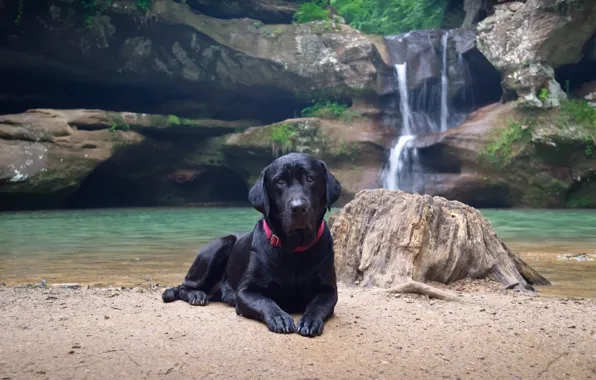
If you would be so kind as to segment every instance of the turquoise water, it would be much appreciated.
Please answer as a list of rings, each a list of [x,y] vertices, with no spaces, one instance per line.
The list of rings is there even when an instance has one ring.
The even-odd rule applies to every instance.
[[[39,283],[42,278],[49,282],[75,282],[102,285],[112,284],[134,286],[149,283],[175,284],[181,280],[199,248],[213,238],[224,234],[251,229],[260,216],[255,210],[247,208],[187,208],[183,209],[117,209],[0,213],[0,280],[8,284]],[[574,253],[596,253],[596,211],[495,210],[482,210],[483,214],[488,218],[507,245],[556,284],[543,292],[555,295],[596,297],[596,262],[567,262],[556,260],[556,255]]]

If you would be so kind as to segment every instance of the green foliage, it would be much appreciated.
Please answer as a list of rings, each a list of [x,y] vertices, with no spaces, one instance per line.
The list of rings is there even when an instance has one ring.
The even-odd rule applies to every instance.
[[[523,125],[512,119],[510,119],[507,127],[499,130],[493,135],[493,139],[486,147],[481,156],[487,160],[493,165],[502,167],[508,165],[511,161],[513,157],[515,147],[521,144],[525,144],[531,140],[531,133],[530,129],[527,125]]]
[[[594,152],[594,140],[591,138],[587,136],[584,139],[584,141],[586,145],[584,151],[585,155],[588,157],[592,157],[592,156]]]
[[[301,4],[296,12],[293,17],[293,21],[298,24],[303,23],[314,21],[323,20],[329,20],[329,10],[325,8],[326,2],[323,0],[313,0],[313,1]]]
[[[263,25],[263,23],[262,22],[257,20],[258,21],[254,21],[253,24],[255,27],[256,28],[258,29],[262,27]]]
[[[287,147],[291,144],[293,140],[297,135],[297,131],[295,126],[287,123],[283,123],[274,128],[272,132],[271,139],[273,143],[283,147]]]
[[[567,206],[570,208],[586,208],[591,207],[593,203],[591,199],[587,197],[583,196],[571,195],[567,201]]]
[[[112,122],[110,129],[111,132],[115,132],[119,130],[126,131],[130,130],[130,125],[121,120],[116,121]]]
[[[151,8],[152,4],[152,0],[136,0],[136,5],[139,10],[143,10],[147,11]]]
[[[337,102],[327,101],[323,101],[319,100],[311,106],[304,108],[301,112],[302,117],[316,117],[326,119],[332,119],[341,117],[349,106]]]
[[[18,0],[17,7],[17,14],[15,18],[15,25],[19,25],[22,19],[23,12],[24,0]]]
[[[587,100],[581,99],[572,99],[561,104],[561,110],[562,114],[574,122],[594,130],[592,131],[596,134],[596,108],[590,106]]]
[[[331,0],[331,4],[346,21],[349,25],[366,33],[385,35],[394,35],[414,30],[439,28],[442,23],[449,0]]]
[[[181,123],[180,119],[178,116],[174,115],[169,115],[168,118],[168,123],[171,125],[180,125]]]
[[[538,96],[539,100],[543,102],[547,100],[550,94],[548,89],[546,88],[541,88],[539,91]]]
[[[109,9],[112,5],[113,0],[73,0],[72,3],[74,7],[81,9],[86,27],[93,27],[93,22],[96,16],[101,14]],[[150,10],[154,0],[135,0],[135,5],[137,10],[146,12]],[[23,16],[24,0],[18,0],[17,11],[17,15],[15,19],[15,24],[20,24]]]

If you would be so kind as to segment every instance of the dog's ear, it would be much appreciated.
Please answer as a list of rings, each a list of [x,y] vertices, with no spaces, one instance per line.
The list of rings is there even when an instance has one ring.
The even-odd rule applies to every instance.
[[[326,200],[326,205],[328,210],[330,211],[332,204],[336,202],[339,198],[341,194],[342,188],[340,183],[335,177],[328,169],[324,162],[320,161],[325,173],[326,181],[326,194],[325,192]]]
[[[248,199],[252,206],[266,217],[269,215],[270,206],[269,199],[266,186],[267,180],[267,172],[268,166],[261,171],[260,175],[249,192]]]

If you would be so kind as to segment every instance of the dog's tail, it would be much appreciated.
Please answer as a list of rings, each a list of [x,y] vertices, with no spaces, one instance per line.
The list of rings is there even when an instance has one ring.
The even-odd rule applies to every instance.
[[[232,251],[232,249],[238,238],[236,235],[228,235],[213,240],[201,249],[196,256],[182,284],[176,287],[166,289],[162,294],[162,298],[163,302],[167,303],[179,300],[183,300],[184,295],[189,291],[201,291],[207,294],[211,294],[216,286],[218,286],[225,273],[227,263]]]

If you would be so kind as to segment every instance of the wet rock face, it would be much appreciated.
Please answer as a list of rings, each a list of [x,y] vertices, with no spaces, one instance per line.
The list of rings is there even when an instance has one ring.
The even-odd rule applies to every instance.
[[[101,163],[106,160],[119,148],[143,140],[142,136],[134,132],[126,132],[120,131],[112,133],[108,130],[85,131],[72,128],[70,123],[81,116],[81,112],[62,112],[50,110],[33,110],[23,114],[0,116],[0,177],[1,209],[35,208],[37,200],[41,205],[59,207],[62,198],[77,188],[81,181]]]
[[[479,50],[484,54],[494,67],[504,74],[503,87],[519,96],[527,107],[546,108],[557,107],[566,97],[554,79],[554,69],[566,64],[578,63],[581,59],[584,46],[596,31],[596,3],[590,0],[537,0],[525,2],[510,2],[494,6],[495,12],[477,25],[478,36],[476,43]]]
[[[425,30],[423,31],[415,31],[396,36],[386,37],[385,42],[389,51],[392,64],[401,64],[407,61],[408,71],[408,89],[419,89],[426,83],[440,81],[442,70],[443,38],[446,31],[436,30]],[[465,83],[465,77],[460,56],[474,49],[475,32],[470,29],[455,29],[449,31],[447,42],[447,60],[450,85],[449,92],[452,95],[458,92]],[[394,84],[391,90],[397,93],[397,84]],[[388,83],[394,82],[387,79]]]
[[[162,95],[162,102],[178,100],[179,112],[193,113],[198,107],[184,109],[182,100],[202,103],[205,112],[225,106],[225,114],[256,118],[267,109],[277,120],[289,117],[315,97],[339,96],[346,99],[356,94],[375,94],[377,90],[377,66],[384,66],[375,45],[361,33],[345,25],[322,22],[298,25],[272,25],[245,18],[233,19],[218,19],[194,12],[189,6],[170,0],[155,1],[152,9],[145,13],[135,9],[134,2],[125,0],[113,1],[107,9],[87,22],[81,11],[65,0],[37,9],[27,9],[20,24],[16,27],[9,11],[2,15],[0,65],[0,72],[27,77],[42,74],[47,78],[96,86],[113,86],[112,95],[117,97],[129,87]],[[151,113],[160,112],[140,101],[130,111]],[[17,91],[20,83],[15,83],[11,85]]]
[[[457,200],[476,207],[523,207],[540,208],[595,207],[595,200],[593,194],[596,169],[596,161],[593,126],[573,119],[564,104],[562,109],[544,111],[519,108],[514,101],[504,104],[496,104],[484,107],[469,116],[468,120],[460,126],[440,134],[423,136],[417,139],[416,143],[426,172],[423,193]]]

